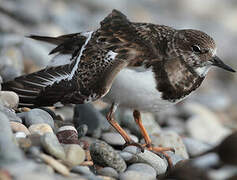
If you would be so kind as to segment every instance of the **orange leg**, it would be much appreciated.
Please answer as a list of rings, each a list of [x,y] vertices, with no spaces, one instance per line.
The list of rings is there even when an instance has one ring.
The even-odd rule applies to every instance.
[[[168,162],[170,167],[172,166],[172,163],[171,159],[168,154],[163,151],[173,151],[174,153],[174,149],[169,147],[153,147],[152,144],[151,140],[145,128],[142,123],[141,116],[140,112],[138,110],[134,110],[133,115],[136,123],[139,127],[143,137],[145,141],[145,147],[147,147],[147,149],[152,151],[156,153],[160,153],[164,155],[166,158]]]
[[[114,119],[114,114],[116,110],[116,105],[113,103],[108,114],[107,115],[107,119],[110,124],[116,129],[118,133],[122,136],[126,143],[125,142],[125,146],[133,145],[136,146],[141,147],[141,145],[137,143],[134,142],[129,136],[122,128]]]

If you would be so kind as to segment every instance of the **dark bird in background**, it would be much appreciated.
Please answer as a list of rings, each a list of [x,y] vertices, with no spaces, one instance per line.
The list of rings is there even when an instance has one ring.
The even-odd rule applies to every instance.
[[[216,66],[231,72],[235,72],[232,68],[222,62],[216,55],[216,45],[213,39],[208,35],[201,31],[190,29],[184,29],[178,30],[167,26],[148,23],[144,23],[130,22],[120,11],[114,10],[100,23],[100,28],[94,31],[71,34],[57,37],[31,36],[29,37],[38,40],[57,45],[49,54],[56,54],[50,63],[46,68],[34,73],[21,76],[16,78],[12,81],[6,82],[2,84],[3,90],[10,90],[16,92],[20,97],[19,107],[29,107],[52,106],[58,102],[65,104],[71,103],[76,104],[80,104],[94,101],[103,97],[104,100],[112,104],[111,109],[107,117],[109,122],[122,136],[126,142],[126,145],[136,145],[142,148],[146,148],[153,151],[166,153],[164,151],[173,149],[162,147],[153,147],[148,134],[142,124],[140,111],[147,111],[151,112],[158,111],[178,102],[186,97],[200,86],[211,66]],[[145,145],[141,145],[132,141],[132,140],[113,118],[114,113],[118,105],[130,108],[134,110],[134,117],[135,121],[138,125],[145,140]]]

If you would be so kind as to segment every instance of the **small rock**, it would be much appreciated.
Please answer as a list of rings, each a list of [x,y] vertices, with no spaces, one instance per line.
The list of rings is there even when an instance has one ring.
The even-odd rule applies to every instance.
[[[32,143],[30,139],[26,138],[18,138],[17,140],[19,147],[25,151],[27,151],[32,145]]]
[[[13,108],[17,107],[19,101],[19,97],[18,96],[15,92],[9,91],[0,91],[0,103],[4,105],[4,106],[9,108]]]
[[[64,121],[68,121],[72,122],[73,118],[74,110],[72,106],[64,106],[55,110],[55,114],[61,116]]]
[[[78,138],[82,137],[86,135],[88,130],[88,126],[85,124],[80,125],[77,129],[78,134]]]
[[[109,167],[106,167],[99,169],[97,172],[99,175],[112,177],[118,179],[118,175],[117,171],[113,168]]]
[[[43,123],[39,124],[35,124],[31,125],[28,129],[29,130],[31,134],[37,134],[42,135],[46,133],[53,133],[53,131],[51,127],[47,124]]]
[[[34,109],[33,109],[27,112],[23,112],[25,113],[25,123],[27,127],[28,127],[34,124],[38,124],[45,123],[49,125],[53,128],[54,128],[54,123],[53,119],[48,112],[45,111],[41,109],[36,109],[38,108]]]
[[[53,156],[59,159],[60,159],[64,160],[65,158],[65,154],[64,150],[62,146],[59,142],[55,134],[53,133],[46,133],[42,136],[41,137],[41,143],[45,150],[47,152]]]
[[[169,131],[162,131],[162,132],[155,134],[154,133],[151,137],[152,142],[155,148],[156,146],[161,147],[170,147],[175,149],[175,154],[179,155],[185,159],[189,158],[188,157],[188,154],[185,146],[182,140],[182,139],[177,133]]]
[[[131,153],[122,151],[123,152],[120,152],[121,157],[126,161],[124,162],[129,162],[127,163],[132,162],[137,162],[138,160],[137,156],[135,156],[132,154]]]
[[[88,127],[88,132],[87,134],[98,138],[100,137],[102,128],[103,128],[103,124],[109,124],[104,116],[96,109],[95,109],[93,105],[89,104],[79,104],[81,105],[76,105],[74,111],[74,124],[76,128],[84,124],[86,124]]]
[[[196,157],[198,158],[193,159],[192,164],[199,168],[206,169],[207,169],[216,165],[219,163],[219,158],[217,154],[215,153],[209,153],[207,154],[206,154],[202,156]]]
[[[125,140],[123,138],[119,133],[113,132],[105,132],[107,133],[103,133],[101,138],[109,144],[112,145],[121,145],[121,146],[125,144]],[[137,143],[138,142],[138,138],[137,137],[133,135],[129,135],[133,141]]]
[[[63,126],[59,128],[57,134],[56,134],[60,143],[67,144],[79,144],[78,138],[78,134],[76,129],[72,126]]]
[[[141,163],[137,163],[130,165],[127,170],[128,171],[136,171],[143,174],[147,174],[149,176],[150,174],[151,178],[152,179],[156,179],[156,170],[151,166],[147,164]]]
[[[22,124],[18,122],[10,122],[11,128],[14,133],[17,132],[23,132],[27,135],[31,134],[30,133],[28,129]]]
[[[3,106],[2,107],[0,103],[0,112],[3,112],[9,119],[11,121],[22,123],[21,117],[20,119],[15,112],[11,109],[7,108]]]
[[[184,136],[183,141],[186,147],[187,151],[190,156],[194,156],[202,153],[212,148],[212,146],[208,144],[202,142],[192,138],[185,137]]]
[[[122,180],[131,180],[135,179],[138,180],[155,180],[155,178],[150,175],[146,173],[144,174],[136,171],[132,171],[130,170],[125,172],[124,172],[120,174],[119,179]]]
[[[184,106],[187,112],[192,114],[192,116],[188,119],[186,124],[186,128],[188,132],[191,136],[192,138],[205,142],[209,144],[213,144],[213,145],[217,144],[225,137],[231,133],[230,129],[228,129],[221,125],[218,118],[216,114],[210,111],[206,108],[198,104],[194,104],[188,103],[188,104]]]
[[[55,180],[55,179],[52,175],[46,174],[42,172],[28,172],[30,173],[19,174],[17,178],[17,180]]]
[[[41,147],[41,135],[37,134],[31,134],[26,137],[32,142],[32,146],[37,147]]]
[[[140,148],[133,146],[128,146],[122,150],[124,151],[122,152],[127,152],[132,154],[136,157],[134,157],[131,159],[136,161],[132,162],[129,163],[145,163],[151,165],[156,171],[158,176],[159,175],[165,173],[167,169],[168,164],[165,162],[167,161],[161,158],[157,155],[150,151],[146,150],[143,152],[141,152]]]
[[[61,174],[65,176],[69,176],[70,172],[69,169],[58,161],[56,160],[52,157],[42,153],[38,156],[42,159],[42,160],[48,164],[54,169]]]
[[[80,164],[84,161],[86,156],[85,157],[85,152],[79,145],[75,144],[71,144],[67,145],[66,144],[63,146],[66,154],[65,163],[66,164],[71,167],[73,167]]]
[[[113,168],[117,171],[119,172],[123,172],[126,168],[126,164],[125,162],[119,154],[119,153],[114,150],[111,146],[106,143],[102,141],[97,141],[93,143],[92,143],[90,147],[90,151],[91,157],[94,163],[105,167],[108,166]]]
[[[6,115],[1,112],[0,113],[0,152],[0,159],[1,159],[0,163],[0,167],[7,164],[18,162],[23,160],[23,156],[21,151],[20,150],[13,141],[13,135],[10,127],[10,123],[9,120]]]
[[[78,174],[87,175],[95,175],[89,170],[91,169],[87,166],[74,166],[76,167],[72,167],[71,172],[80,173]]]

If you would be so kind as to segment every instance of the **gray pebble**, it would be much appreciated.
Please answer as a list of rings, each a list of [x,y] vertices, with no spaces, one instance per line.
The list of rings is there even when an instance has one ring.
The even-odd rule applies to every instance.
[[[92,159],[94,163],[103,166],[108,166],[114,168],[115,170],[119,172],[123,172],[126,168],[126,164],[125,162],[119,154],[119,153],[114,150],[111,146],[106,143],[102,141],[96,141],[90,145],[90,151]]]
[[[208,144],[202,142],[192,138],[185,137],[184,136],[183,141],[186,147],[187,151],[188,152],[190,156],[194,156],[202,153],[212,148],[212,146]]]
[[[21,151],[20,150],[13,141],[13,137],[12,130],[11,131],[9,120],[6,115],[1,112],[0,113],[0,157],[1,161],[0,162],[0,166],[7,165],[5,164],[11,163],[18,162],[23,160],[23,156]]]
[[[126,161],[124,162],[129,162],[127,163],[132,162],[137,162],[138,160],[137,156],[136,156],[131,153],[122,151],[123,152],[120,152],[121,157]]]
[[[147,164],[143,163],[136,163],[131,165],[130,165],[127,170],[128,171],[136,171],[140,173],[149,175],[154,179],[155,179],[157,174],[156,175],[156,170],[151,166]]]
[[[119,133],[113,132],[105,132],[107,133],[103,133],[101,138],[109,144],[112,145],[121,145],[121,146],[125,144],[125,141]],[[138,142],[138,138],[135,136],[130,134],[129,136],[130,136],[133,141],[137,143]]]
[[[88,166],[75,166],[70,170],[73,172],[78,173],[84,175],[94,175],[90,170]]]
[[[46,111],[39,109],[35,108],[37,109],[33,109],[27,112],[23,112],[25,113],[25,123],[27,127],[28,127],[33,124],[47,123],[48,124],[54,129],[54,123],[53,119]]]
[[[117,171],[113,168],[109,167],[105,167],[100,169],[96,172],[99,174],[99,175],[112,177],[117,179],[118,178],[118,174]]]
[[[128,152],[134,155],[135,157],[131,159],[136,160],[133,162],[129,162],[132,163],[145,163],[151,165],[156,171],[158,175],[165,173],[167,169],[168,165],[166,161],[167,160],[165,160],[161,158],[157,155],[150,151],[146,150],[143,152],[141,152],[140,148],[133,146],[128,146],[124,149],[123,150],[124,152]]]
[[[129,170],[129,171],[124,172],[120,174],[119,179],[122,180],[154,180],[157,179],[152,176],[146,173],[145,174],[137,171],[133,171]]]
[[[16,108],[19,102],[19,98],[17,94],[15,92],[9,91],[0,91],[0,103],[6,107],[9,108]]]
[[[45,150],[47,152],[55,157],[59,159],[65,159],[65,154],[64,150],[62,146],[59,142],[55,134],[53,133],[46,133],[42,136],[41,137],[41,143]]]
[[[10,121],[14,121],[17,122],[22,123],[22,119],[18,117],[16,113],[11,109],[5,107],[1,105],[0,106],[0,112],[2,112],[7,116]]]

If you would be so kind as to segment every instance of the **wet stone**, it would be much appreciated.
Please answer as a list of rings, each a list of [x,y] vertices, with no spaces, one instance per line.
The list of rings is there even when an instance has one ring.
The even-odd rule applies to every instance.
[[[38,108],[34,109],[33,109],[27,112],[23,112],[25,113],[25,123],[28,128],[30,125],[37,124],[45,123],[49,125],[53,128],[54,128],[54,123],[53,119],[48,112],[45,111],[41,109],[36,109]]]
[[[41,137],[41,143],[45,150],[47,152],[53,156],[59,159],[65,159],[65,154],[64,150],[62,146],[59,142],[55,134],[53,133],[46,133],[42,136]]]
[[[119,154],[119,153],[114,150],[111,146],[106,143],[102,141],[96,141],[90,145],[90,151],[91,157],[94,163],[100,165],[104,167],[106,167],[106,166],[114,168],[115,170],[119,172],[123,172],[126,168],[126,164],[125,162]]]

